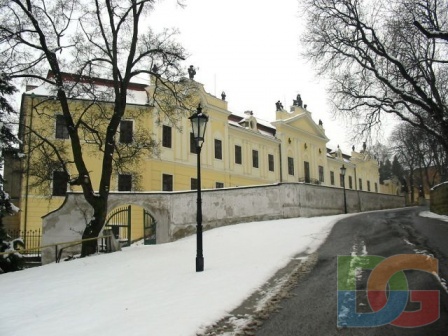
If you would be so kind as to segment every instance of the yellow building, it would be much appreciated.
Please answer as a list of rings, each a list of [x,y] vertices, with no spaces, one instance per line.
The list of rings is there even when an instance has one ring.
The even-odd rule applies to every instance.
[[[321,122],[316,123],[298,96],[288,111],[278,102],[273,123],[259,121],[250,110],[241,115],[230,112],[224,95],[219,98],[206,92],[202,84],[193,82],[197,87],[197,100],[209,118],[201,154],[202,189],[222,188],[289,182],[318,184],[338,188],[343,187],[343,180],[340,173],[342,165],[346,168],[345,185],[347,189],[379,192],[379,176],[377,163],[364,148],[360,153],[354,151],[349,155],[342,153],[340,149],[333,151],[326,147],[328,140]],[[134,141],[136,133],[149,132],[160,145],[159,156],[147,156],[134,164],[132,168],[115,173],[109,190],[122,192],[155,191],[178,191],[196,189],[197,155],[188,118],[182,118],[176,126],[167,120],[155,118],[156,108],[151,105],[151,88],[143,84],[131,84],[127,110],[116,139],[123,144]],[[5,175],[14,176],[16,190],[10,195],[21,209],[19,221],[15,224],[23,230],[40,229],[43,216],[61,205],[67,191],[81,191],[76,184],[77,175],[72,164],[69,177],[59,170],[54,162],[48,162],[46,174],[31,174],[35,165],[43,164],[35,161],[40,149],[36,144],[44,138],[61,148],[70,148],[70,140],[56,101],[48,99],[50,95],[47,86],[43,85],[30,88],[23,94],[20,113],[22,125],[19,134],[23,143],[23,151],[26,157],[19,162],[20,169],[5,170]],[[85,146],[86,160],[93,186],[98,185],[101,171],[101,157],[92,145],[93,140],[87,136],[83,139]],[[71,100],[71,105],[81,112],[92,101],[83,97]],[[132,232],[132,239],[141,238],[143,231],[139,228]],[[106,80],[98,80],[95,85],[107,87],[111,83]],[[101,111],[93,109],[92,118]],[[45,183],[36,186],[38,178]],[[28,130],[35,130],[39,135]],[[9,167],[14,167],[10,160]]]

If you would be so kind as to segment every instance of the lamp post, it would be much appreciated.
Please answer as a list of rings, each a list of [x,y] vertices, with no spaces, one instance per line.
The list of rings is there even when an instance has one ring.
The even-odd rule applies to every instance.
[[[191,122],[193,135],[195,142],[197,153],[197,243],[196,266],[196,272],[200,272],[204,270],[203,246],[202,233],[203,230],[202,225],[202,210],[201,187],[201,171],[200,156],[201,150],[204,140],[205,135],[205,131],[208,120],[208,116],[202,113],[202,108],[200,104],[199,104],[196,112],[189,118]]]
[[[341,166],[340,171],[342,178],[343,191],[344,197],[344,213],[347,214],[347,208],[346,197],[345,180],[346,168],[343,164],[342,167]]]

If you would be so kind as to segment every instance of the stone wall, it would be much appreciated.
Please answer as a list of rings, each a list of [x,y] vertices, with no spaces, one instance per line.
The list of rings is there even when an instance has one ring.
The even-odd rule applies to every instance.
[[[283,183],[273,185],[207,190],[203,190],[202,194],[203,224],[205,230],[213,228],[236,223],[286,218],[319,216],[340,214],[344,212],[344,196],[343,189],[299,183]],[[196,220],[197,194],[194,190],[189,192],[155,193],[110,193],[108,207],[110,211],[119,206],[127,204],[134,204],[140,206],[150,212],[157,222],[157,243],[164,243],[176,240],[196,232]],[[82,193],[69,193],[61,208],[49,214],[43,218],[43,234],[42,245],[48,245],[63,242],[79,240],[86,224],[92,215],[92,209],[85,203]],[[346,190],[347,208],[349,213],[374,210],[403,207],[405,198],[398,196],[358,191]],[[47,248],[42,251],[42,257],[43,263],[53,262],[55,258],[55,248]],[[79,246],[69,252],[74,253]]]
[[[448,215],[448,182],[439,185],[432,188],[430,194],[430,211],[441,215]]]

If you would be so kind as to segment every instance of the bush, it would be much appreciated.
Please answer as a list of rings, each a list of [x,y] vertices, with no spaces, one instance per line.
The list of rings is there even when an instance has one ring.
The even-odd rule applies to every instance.
[[[1,245],[0,252],[12,252],[12,253],[0,255],[0,274],[10,272],[21,270],[24,268],[24,260],[23,256],[19,252],[20,248],[25,248],[22,238],[18,238],[10,241],[4,241],[6,240],[1,241]]]

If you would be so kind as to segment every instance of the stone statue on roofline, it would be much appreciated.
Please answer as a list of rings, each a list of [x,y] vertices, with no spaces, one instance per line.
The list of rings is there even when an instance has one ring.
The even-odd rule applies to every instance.
[[[192,66],[194,65],[190,65],[190,67],[188,69],[189,78],[193,80],[195,75],[196,75],[196,71],[194,67]]]
[[[300,94],[298,94],[295,101],[294,99],[293,102],[293,106],[295,106],[302,107],[303,103],[302,99],[301,98]]]
[[[276,102],[276,111],[282,111],[284,109],[282,103],[280,101],[280,100]]]

